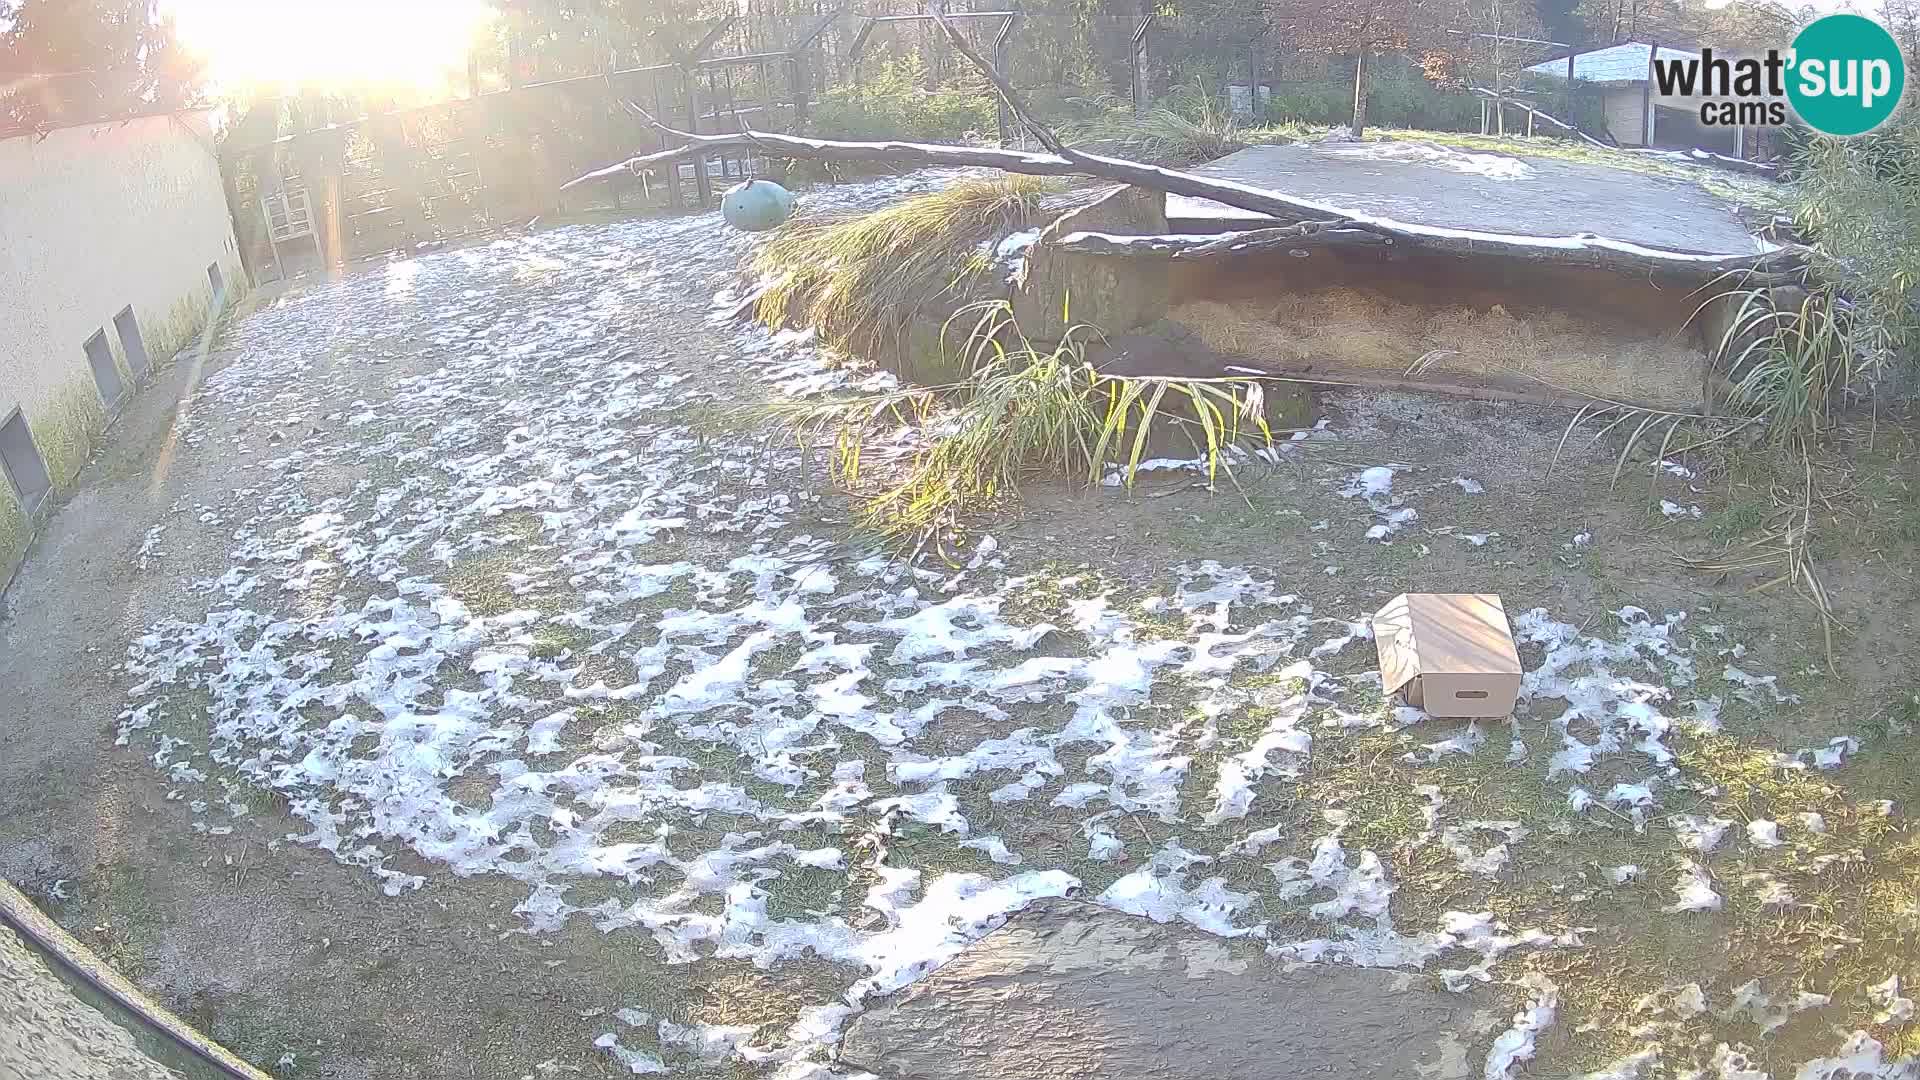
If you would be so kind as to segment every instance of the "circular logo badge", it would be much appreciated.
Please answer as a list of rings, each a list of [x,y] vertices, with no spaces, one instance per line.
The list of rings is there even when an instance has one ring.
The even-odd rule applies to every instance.
[[[1904,60],[1892,35],[1876,21],[1857,15],[1839,14],[1822,17],[1802,29],[1793,42],[1793,58],[1787,80],[1787,97],[1800,118],[1817,131],[1835,136],[1851,136],[1871,131],[1887,120],[1901,100],[1906,76]]]

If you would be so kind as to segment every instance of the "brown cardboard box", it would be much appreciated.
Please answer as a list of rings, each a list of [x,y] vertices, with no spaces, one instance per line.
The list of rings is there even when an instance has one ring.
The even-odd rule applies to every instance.
[[[1404,688],[1409,702],[1438,717],[1498,717],[1510,714],[1518,693],[1522,669],[1500,598],[1491,594],[1408,594],[1397,595],[1374,616],[1373,625],[1385,693],[1390,696]]]

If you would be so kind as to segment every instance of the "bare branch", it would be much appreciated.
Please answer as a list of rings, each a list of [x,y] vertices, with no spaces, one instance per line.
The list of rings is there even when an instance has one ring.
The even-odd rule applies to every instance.
[[[994,85],[1009,109],[1048,151],[1071,160],[1074,152],[1044,124],[1006,78],[985,58],[978,53],[946,16],[944,0],[930,0],[928,12],[956,50]]]

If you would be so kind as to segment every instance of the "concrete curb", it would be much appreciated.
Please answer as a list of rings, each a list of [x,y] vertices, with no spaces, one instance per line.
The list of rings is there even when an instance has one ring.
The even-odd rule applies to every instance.
[[[66,983],[76,996],[126,1031],[150,1058],[192,1080],[272,1080],[269,1076],[212,1041],[148,997],[38,909],[22,892],[4,880],[0,880],[0,925],[10,929]]]

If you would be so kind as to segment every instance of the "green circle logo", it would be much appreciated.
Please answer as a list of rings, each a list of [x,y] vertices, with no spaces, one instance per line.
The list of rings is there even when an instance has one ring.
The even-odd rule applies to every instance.
[[[1902,98],[1906,76],[1904,59],[1892,35],[1876,21],[1857,15],[1837,14],[1823,17],[1806,26],[1795,38],[1786,89],[1789,100],[1799,117],[1817,131],[1836,136],[1851,136],[1871,131],[1888,119]]]

